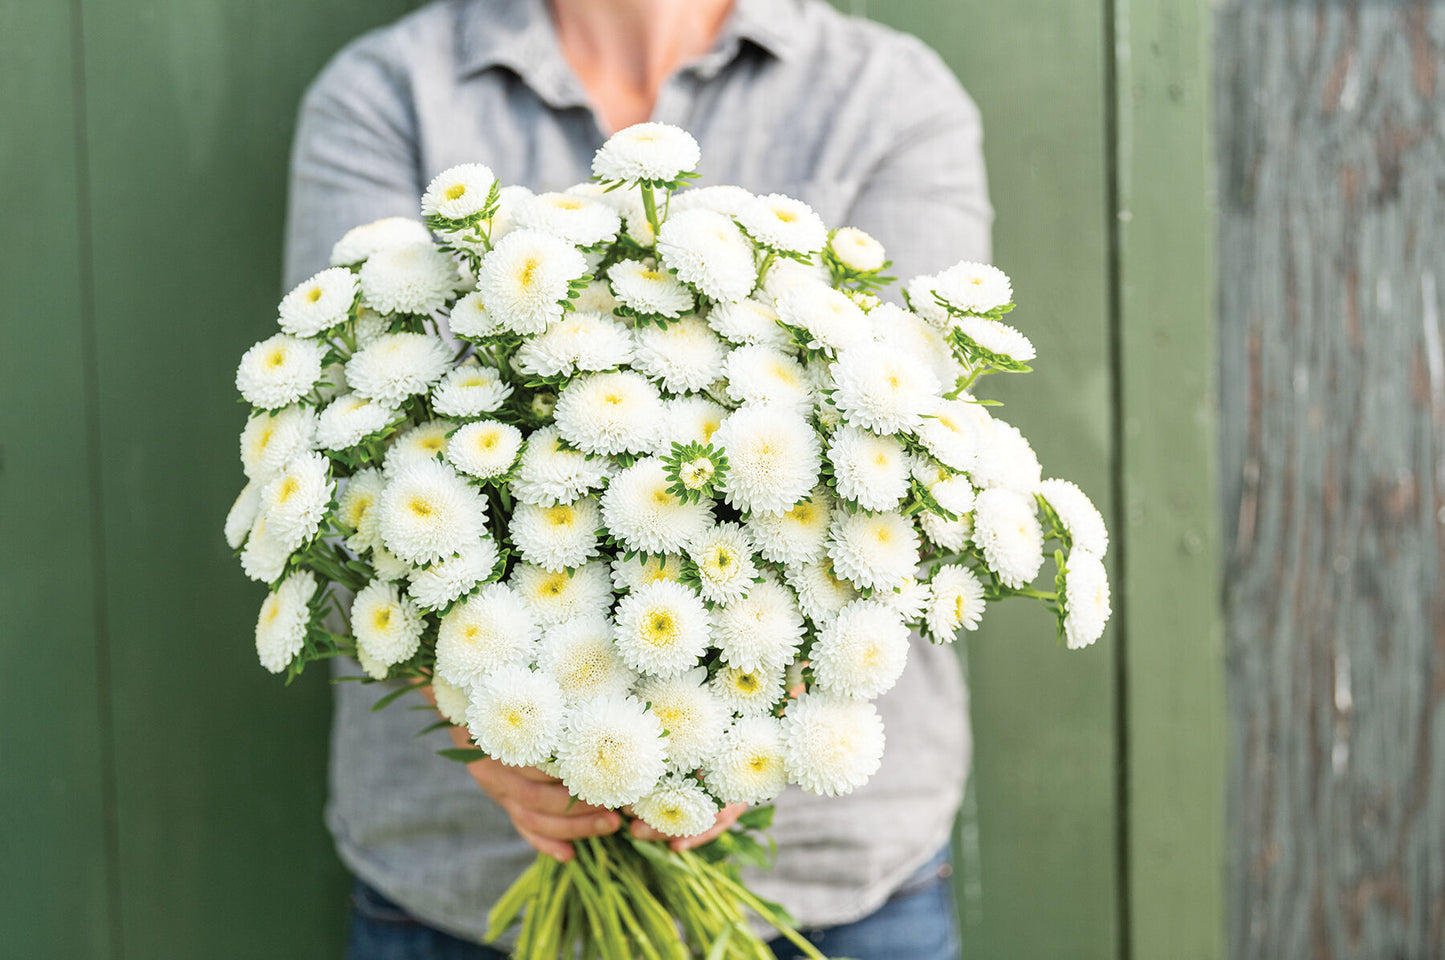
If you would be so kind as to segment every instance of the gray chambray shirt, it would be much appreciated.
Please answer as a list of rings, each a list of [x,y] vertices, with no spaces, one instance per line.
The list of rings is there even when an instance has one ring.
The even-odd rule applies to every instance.
[[[818,0],[738,0],[713,50],[676,70],[660,91],[652,119],[686,128],[701,143],[701,181],[793,195],[811,205],[830,226],[857,225],[883,242],[901,279],[938,270],[961,259],[988,261],[990,223],[977,110],[938,56],[919,40],[842,14]],[[326,265],[331,246],[349,227],[390,215],[418,216],[419,196],[435,173],[462,162],[485,162],[504,183],[557,191],[589,177],[591,158],[607,134],[559,48],[544,0],[441,0],[351,43],[328,64],[303,99],[292,157],[286,260],[287,288]],[[452,743],[443,730],[417,738],[428,719],[402,704],[372,713],[380,688],[348,682],[336,686],[327,823],[349,869],[422,920],[459,937],[480,939],[489,907],[535,855],[461,765],[435,755]],[[895,688],[877,702],[888,732],[883,766],[865,787],[844,798],[820,798],[791,787],[777,800],[775,869],[747,877],[759,895],[782,902],[805,928],[848,922],[868,914],[948,840],[971,756],[965,693],[954,651],[915,639],[907,668]]]

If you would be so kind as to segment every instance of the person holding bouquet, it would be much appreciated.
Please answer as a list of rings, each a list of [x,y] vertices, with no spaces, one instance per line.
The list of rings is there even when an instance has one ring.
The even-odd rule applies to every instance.
[[[439,171],[469,162],[486,163],[502,182],[553,191],[588,177],[593,153],[613,131],[650,118],[687,129],[703,147],[702,184],[737,184],[757,194],[779,192],[802,199],[829,224],[852,224],[882,242],[899,277],[935,272],[960,259],[988,261],[990,221],[977,110],[939,57],[919,40],[840,13],[818,0],[442,0],[352,42],[328,64],[303,99],[292,157],[286,262],[288,287],[326,266],[333,244],[353,225],[388,217],[416,217],[416,198]],[[377,690],[351,682],[337,685],[327,821],[342,860],[357,878],[349,958],[358,959],[502,956],[480,943],[490,907],[539,851],[563,860],[572,856],[571,841],[614,832],[625,822],[617,812],[570,800],[567,788],[542,771],[486,759],[462,767],[435,755],[438,749],[467,743],[459,730],[416,736],[424,722],[405,710],[372,711]],[[750,887],[785,906],[825,953],[867,960],[956,958],[947,848],[971,754],[964,689],[954,650],[914,639],[904,675],[877,703],[890,737],[882,767],[866,786],[843,798],[825,799],[791,789],[777,799],[775,867],[748,877]],[[707,832],[673,842],[678,848],[702,844],[733,823],[741,808],[730,805]],[[654,835],[640,820],[630,826],[640,836]]]

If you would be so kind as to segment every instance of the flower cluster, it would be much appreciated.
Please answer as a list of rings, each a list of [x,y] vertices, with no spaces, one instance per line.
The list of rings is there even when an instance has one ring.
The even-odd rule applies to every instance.
[[[698,161],[697,145],[683,130],[651,124],[621,132],[598,152],[595,182],[546,195],[500,185],[477,163],[442,172],[425,192],[421,222],[392,219],[356,228],[336,243],[330,267],[296,287],[279,305],[280,332],[245,352],[235,383],[254,410],[240,437],[246,484],[224,526],[247,575],[270,586],[256,629],[258,657],[269,671],[297,673],[306,662],[343,653],[355,656],[372,679],[430,676],[441,708],[489,757],[552,770],[581,801],[634,810],[666,834],[700,833],[726,802],[766,802],[790,783],[827,796],[853,791],[879,768],[885,733],[873,700],[895,686],[915,631],[937,643],[977,628],[989,602],[1020,594],[1051,605],[1070,649],[1094,643],[1108,619],[1107,533],[1098,511],[1074,484],[1044,477],[1028,441],[971,393],[983,374],[1024,371],[1035,353],[1027,337],[1000,319],[1013,306],[1010,280],[995,267],[967,262],[906,284],[907,308],[878,300],[888,262],[881,243],[854,227],[830,232],[806,204],[782,195],[754,196],[733,186],[683,190]],[[345,607],[339,587],[352,593],[346,633],[322,626],[327,607]],[[1057,566],[1053,593],[1033,587],[1047,558]]]

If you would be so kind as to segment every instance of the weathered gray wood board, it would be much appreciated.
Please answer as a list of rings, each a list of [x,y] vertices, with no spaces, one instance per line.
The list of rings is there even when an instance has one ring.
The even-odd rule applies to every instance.
[[[1432,958],[1445,955],[1445,595],[1441,582],[1445,529],[1445,354],[1442,350],[1445,264],[1445,3],[1231,3],[1220,11],[1216,49],[1219,113],[1222,462],[1228,553],[1225,590],[1230,704],[1230,955],[1240,960]]]

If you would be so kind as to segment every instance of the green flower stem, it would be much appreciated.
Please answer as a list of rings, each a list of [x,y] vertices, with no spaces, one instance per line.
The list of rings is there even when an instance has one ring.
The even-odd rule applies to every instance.
[[[760,289],[763,284],[768,270],[775,259],[775,252],[770,249],[766,253],[763,260],[758,269],[756,286]]]
[[[652,184],[642,180],[639,184],[645,214],[652,231],[655,246],[657,238],[660,232],[660,222],[658,217]]]
[[[730,892],[739,900],[775,926],[781,934],[812,960],[829,960],[813,944],[786,923],[780,923],[776,917],[775,911],[739,883],[730,878],[725,872],[707,865],[719,884]],[[689,852],[683,853],[686,857]]]

